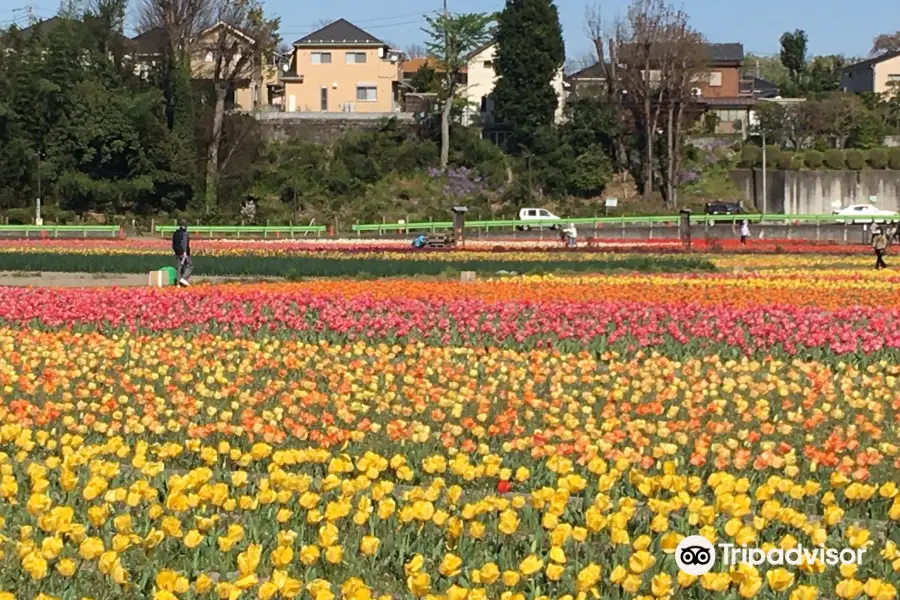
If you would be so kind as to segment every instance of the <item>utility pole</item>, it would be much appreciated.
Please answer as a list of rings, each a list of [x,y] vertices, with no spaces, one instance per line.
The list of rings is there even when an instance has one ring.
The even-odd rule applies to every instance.
[[[767,210],[767,175],[766,148],[765,131],[761,130],[762,142],[762,214],[766,215]]]

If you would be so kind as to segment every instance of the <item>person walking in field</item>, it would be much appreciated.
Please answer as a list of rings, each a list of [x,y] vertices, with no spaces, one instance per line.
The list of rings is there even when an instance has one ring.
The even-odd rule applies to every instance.
[[[748,220],[743,220],[740,227],[740,243],[743,247],[747,245],[747,241],[750,235],[749,224]]]
[[[179,228],[173,233],[172,244],[173,250],[177,258],[178,265],[177,267],[178,285],[186,287],[190,285],[190,279],[193,272],[193,265],[191,257],[189,234],[187,230],[187,223],[185,219],[179,219]]]
[[[876,270],[887,268],[887,266],[883,258],[886,252],[888,245],[888,238],[883,229],[878,229],[872,239],[872,246],[876,256],[876,262],[875,266]]]

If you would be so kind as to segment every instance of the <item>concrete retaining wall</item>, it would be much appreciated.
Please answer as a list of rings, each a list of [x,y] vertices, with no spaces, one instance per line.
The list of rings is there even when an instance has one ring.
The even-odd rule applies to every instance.
[[[872,203],[882,209],[900,211],[900,171],[887,170],[877,171],[793,171],[767,170],[766,197],[763,203],[762,174],[760,169],[738,169],[731,172],[731,178],[743,192],[748,204],[770,213],[807,214],[825,214],[833,212],[836,202],[840,207],[858,203]]]
[[[411,126],[414,124],[414,113],[308,113],[257,112],[252,114],[259,122],[267,139],[277,141],[293,138],[300,138],[308,141],[327,144],[336,140],[351,131],[376,129],[387,119],[394,118]]]

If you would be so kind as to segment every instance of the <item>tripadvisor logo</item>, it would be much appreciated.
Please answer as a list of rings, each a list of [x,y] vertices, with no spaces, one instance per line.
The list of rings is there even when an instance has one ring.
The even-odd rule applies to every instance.
[[[676,548],[675,555],[677,567],[688,575],[699,576],[709,572],[714,566],[717,554],[721,554],[723,566],[742,564],[753,566],[765,564],[798,566],[820,562],[828,566],[835,566],[839,564],[861,564],[866,548],[853,549],[847,548],[841,550],[821,546],[809,549],[799,545],[790,549],[775,548],[768,551],[758,547],[736,546],[732,544],[718,544],[719,553],[713,544],[703,536],[695,535],[684,538]]]

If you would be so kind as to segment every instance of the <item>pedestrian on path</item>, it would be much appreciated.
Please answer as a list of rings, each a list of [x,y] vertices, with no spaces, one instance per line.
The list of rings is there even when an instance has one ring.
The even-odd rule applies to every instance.
[[[750,235],[749,224],[748,220],[743,220],[740,227],[740,243],[743,247],[747,245],[747,241]]]
[[[876,256],[876,262],[875,266],[876,270],[886,268],[887,266],[883,259],[888,245],[888,238],[883,229],[878,229],[872,239],[872,246]]]
[[[184,219],[179,219],[179,227],[173,235],[172,242],[173,250],[177,258],[177,269],[178,285],[185,287],[190,286],[190,279],[193,272],[193,264],[191,258],[191,254],[189,236],[187,229],[187,221]]]

